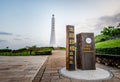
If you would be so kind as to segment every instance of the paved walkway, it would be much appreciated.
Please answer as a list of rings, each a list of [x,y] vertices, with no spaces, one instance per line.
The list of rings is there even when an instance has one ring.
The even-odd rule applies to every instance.
[[[35,78],[34,78],[33,82],[120,82],[120,69],[110,67],[99,64],[96,64],[96,66],[104,69],[108,70],[114,74],[112,75],[114,75],[112,79],[104,80],[92,81],[78,80],[72,79],[65,77],[60,74],[59,73],[59,69],[63,68],[64,66],[65,68],[65,61],[66,63],[65,59],[66,61],[65,56],[65,51],[55,50],[54,52],[53,50],[53,55],[49,56],[48,60],[42,67]]]
[[[59,74],[59,69],[63,68],[64,67],[65,67],[66,60],[65,56],[65,51],[59,50],[55,50],[54,52],[53,50],[53,55],[49,56],[50,57],[44,56],[0,56],[0,82],[33,82],[31,81],[36,82],[120,82],[120,69],[110,67],[99,64],[95,65],[98,67],[111,71],[114,75],[115,76],[111,79],[109,80],[89,81],[84,81],[72,79],[65,77]],[[47,62],[46,60],[47,58]]]
[[[0,56],[0,82],[32,82],[32,81],[43,64],[45,62],[47,58],[47,56]]]

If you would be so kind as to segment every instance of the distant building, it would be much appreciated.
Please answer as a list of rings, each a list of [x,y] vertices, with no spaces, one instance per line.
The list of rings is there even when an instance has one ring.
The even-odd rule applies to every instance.
[[[53,13],[52,17],[51,26],[51,30],[50,43],[50,47],[55,47],[53,48],[57,47],[56,43],[55,32],[55,18]]]

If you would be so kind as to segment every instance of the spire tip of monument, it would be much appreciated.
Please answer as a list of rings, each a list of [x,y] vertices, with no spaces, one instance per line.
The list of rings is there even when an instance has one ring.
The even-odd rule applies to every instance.
[[[54,16],[54,14],[51,15]]]

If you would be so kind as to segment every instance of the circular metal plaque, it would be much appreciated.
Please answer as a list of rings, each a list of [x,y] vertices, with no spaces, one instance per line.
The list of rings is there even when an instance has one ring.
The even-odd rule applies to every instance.
[[[92,39],[90,38],[86,38],[86,43],[90,44],[92,41]]]

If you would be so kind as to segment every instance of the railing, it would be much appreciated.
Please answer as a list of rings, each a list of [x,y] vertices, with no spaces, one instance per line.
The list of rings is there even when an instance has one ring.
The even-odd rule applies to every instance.
[[[120,68],[120,55],[112,55],[106,54],[104,55],[96,54],[96,60],[99,64],[100,63],[110,66]]]

